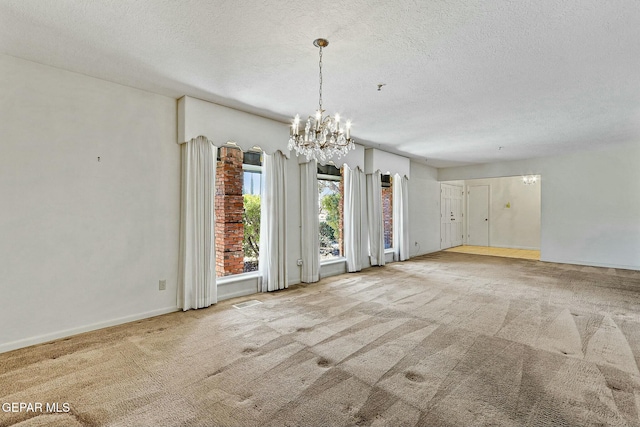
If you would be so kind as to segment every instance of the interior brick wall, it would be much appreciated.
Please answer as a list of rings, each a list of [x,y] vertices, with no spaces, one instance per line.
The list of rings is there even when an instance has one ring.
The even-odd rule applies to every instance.
[[[216,259],[216,273],[218,277],[244,273],[244,254],[242,244],[244,235],[243,220],[243,197],[242,193],[243,183],[243,171],[242,167],[243,155],[242,150],[232,147],[222,147],[220,151],[220,159],[217,163],[216,176],[215,211],[216,219],[215,223]]]

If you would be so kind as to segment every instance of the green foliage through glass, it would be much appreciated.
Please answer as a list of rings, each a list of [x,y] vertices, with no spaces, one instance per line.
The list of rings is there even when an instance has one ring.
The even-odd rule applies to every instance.
[[[244,194],[243,197],[244,213],[243,211],[244,232],[243,247],[245,259],[255,260],[256,266],[259,255],[260,225],[260,195],[254,194]]]
[[[340,256],[340,228],[341,224],[340,211],[340,207],[342,196],[340,192],[340,181],[332,180],[318,179],[318,188],[320,200],[320,227],[319,231],[320,249],[321,258],[330,258],[336,256]]]

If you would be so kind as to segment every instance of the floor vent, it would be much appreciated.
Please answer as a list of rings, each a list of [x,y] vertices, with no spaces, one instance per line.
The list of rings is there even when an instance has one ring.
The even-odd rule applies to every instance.
[[[233,307],[237,309],[242,309],[260,304],[262,304],[262,302],[257,300],[250,300],[248,301],[243,302],[236,304],[234,304]]]

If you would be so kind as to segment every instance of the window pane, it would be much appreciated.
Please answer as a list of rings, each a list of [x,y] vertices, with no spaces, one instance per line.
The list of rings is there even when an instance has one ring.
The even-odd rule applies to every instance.
[[[243,171],[243,235],[242,246],[244,254],[244,272],[258,271],[260,228],[260,194],[262,174],[253,168],[252,169]],[[258,153],[245,153],[245,162],[250,159],[253,165],[259,160],[259,156],[254,156],[250,157],[249,154],[260,154]]]
[[[338,175],[337,179],[318,179],[319,203],[319,218],[320,226],[319,230],[320,250],[321,260],[325,259],[329,259],[342,256],[342,206],[341,179]]]
[[[258,271],[259,267],[258,261],[259,257],[260,223],[260,194],[243,194],[243,239],[242,244],[244,255],[244,272]]]
[[[260,194],[261,180],[261,173],[256,171],[247,171],[245,170],[243,174],[243,194],[251,194],[258,195]]]

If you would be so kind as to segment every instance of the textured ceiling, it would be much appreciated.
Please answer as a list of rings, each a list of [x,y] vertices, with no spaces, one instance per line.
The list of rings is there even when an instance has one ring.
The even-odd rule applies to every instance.
[[[561,154],[600,146],[640,140],[640,0],[544,0],[528,1],[478,0],[310,1],[164,0],[0,0],[0,52],[176,98],[185,94],[287,122],[293,114],[310,115],[317,107],[318,85],[318,50],[311,44],[315,38],[326,37],[331,43],[324,51],[324,105],[330,113],[338,112],[353,120],[353,135],[363,144],[410,155],[437,167]],[[386,84],[379,92],[376,85]]]

